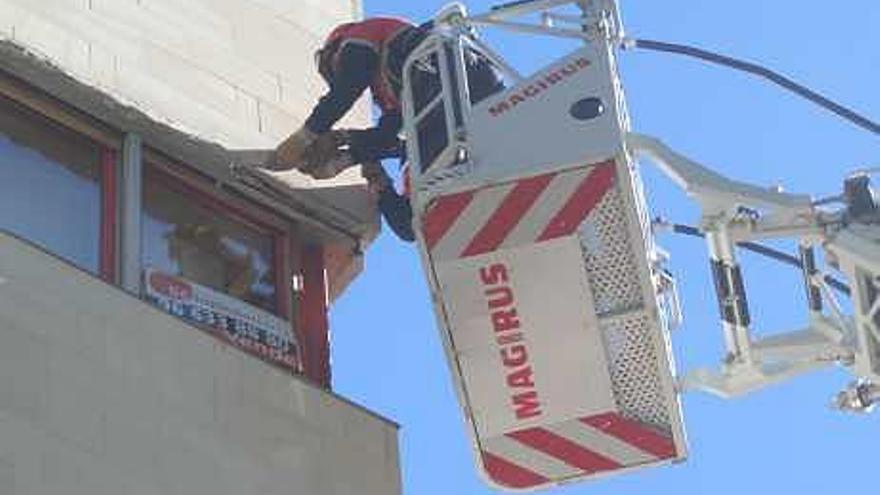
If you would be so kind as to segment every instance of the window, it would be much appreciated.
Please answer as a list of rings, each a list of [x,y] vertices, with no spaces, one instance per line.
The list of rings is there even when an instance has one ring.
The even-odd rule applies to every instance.
[[[456,51],[453,40],[445,40],[440,43],[434,52],[427,54],[411,65],[407,74],[416,124],[416,140],[421,172],[431,168],[448,149],[452,139],[464,126],[464,106],[459,93],[460,87],[466,87],[470,98],[468,105],[473,106],[504,90],[505,85],[501,71],[495,67],[489,58],[472,46],[462,46],[463,68],[456,63]],[[450,99],[452,133],[447,120],[445,98]],[[445,63],[449,87],[445,89],[441,71]],[[443,166],[458,160],[458,154],[453,154]]]
[[[302,355],[294,322],[308,321],[313,332],[327,332],[319,319],[307,320],[286,280],[291,280],[302,249],[294,234],[298,227],[285,218],[230,191],[218,190],[190,167],[172,163],[158,153],[142,148],[148,162],[142,165],[139,152],[128,165],[141,172],[129,176],[136,184],[118,182],[117,147],[123,143],[119,135],[99,122],[0,74],[0,230],[20,237],[111,283],[123,278],[126,290],[140,290],[145,300],[246,351],[295,372],[303,372]],[[129,236],[121,237],[120,221],[139,222],[140,238],[130,250]],[[314,307],[323,309],[323,291],[315,290]],[[140,198],[126,194],[130,188],[143,190]],[[312,360],[313,369],[320,365],[321,357]],[[311,347],[320,339],[310,334]],[[135,276],[142,275],[139,288]]]
[[[414,113],[417,120],[416,128],[419,158],[422,172],[431,166],[440,154],[449,144],[448,130],[446,124],[446,115],[441,92],[442,88],[437,54],[432,54],[413,64],[409,72],[409,78],[412,94]]]
[[[157,171],[149,169],[144,182],[142,232],[142,254],[144,267],[161,271],[166,274],[179,277],[225,294],[272,313],[279,313],[275,268],[275,235],[214,208],[186,187],[174,182]]]
[[[493,64],[491,60],[485,55],[473,48],[467,48],[464,54],[467,73],[467,81],[469,89],[471,105],[477,105],[491,96],[501,92],[506,88],[506,84],[504,80],[503,72]]]
[[[26,239],[95,274],[101,270],[102,149],[98,144],[31,111],[10,100],[0,97],[0,228]]]
[[[147,164],[144,174],[141,231],[144,298],[162,309],[191,323],[247,351],[295,371],[301,371],[300,349],[291,324],[289,294],[279,281],[285,278],[286,265],[283,261],[289,240],[286,229],[278,230],[273,220],[267,220],[271,227],[250,218],[264,218],[260,213],[222,194],[205,190],[198,178],[187,174],[179,176],[163,166]]]

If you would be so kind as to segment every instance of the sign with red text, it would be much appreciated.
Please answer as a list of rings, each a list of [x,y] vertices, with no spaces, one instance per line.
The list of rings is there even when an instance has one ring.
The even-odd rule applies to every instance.
[[[451,337],[478,437],[488,438],[539,425],[553,424],[574,418],[587,417],[616,410],[604,348],[592,304],[592,299],[585,270],[579,269],[583,264],[583,252],[577,237],[571,236],[534,244],[530,244],[437,263],[435,267],[439,283],[442,289]]]
[[[298,346],[288,322],[266,311],[246,303],[228,295],[192,282],[148,267],[144,273],[145,293],[146,299],[168,313],[208,328],[213,333],[236,346],[291,369],[299,371],[299,361]]]

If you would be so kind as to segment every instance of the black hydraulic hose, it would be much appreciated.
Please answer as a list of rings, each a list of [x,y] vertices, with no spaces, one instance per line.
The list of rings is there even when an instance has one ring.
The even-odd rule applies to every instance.
[[[755,242],[740,242],[737,246],[760,255],[764,256],[803,270],[803,264],[800,258]],[[692,226],[677,224],[672,224],[672,232],[702,238],[706,236],[698,229]],[[829,275],[825,275],[824,280],[829,286],[848,296],[851,296],[851,289],[847,284]]]
[[[691,46],[644,39],[634,39],[633,43],[635,47],[649,50],[683,55],[753,74],[768,80],[826,109],[856,125],[875,134],[880,135],[880,123],[875,122],[860,114],[831,100],[820,94],[778,73],[759,65]]]

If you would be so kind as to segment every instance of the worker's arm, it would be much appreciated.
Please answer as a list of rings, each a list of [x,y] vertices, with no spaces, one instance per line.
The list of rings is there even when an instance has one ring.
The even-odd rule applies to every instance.
[[[368,182],[371,189],[378,194],[378,207],[381,214],[393,232],[401,239],[408,242],[412,242],[416,239],[412,226],[412,209],[409,199],[405,196],[397,193],[389,176],[380,163],[376,162],[367,162],[362,165],[362,175]]]
[[[416,239],[412,226],[412,210],[409,199],[405,196],[398,194],[392,186],[382,189],[379,193],[378,205],[380,212],[391,229],[401,240],[408,242],[412,242]]]
[[[328,134],[336,122],[344,116],[368,87],[379,66],[379,55],[370,47],[349,43],[340,48],[338,65],[334,78],[329,82],[329,90],[319,101],[313,109],[303,126],[279,144],[272,162],[266,164],[266,168],[279,171],[293,168],[310,173],[305,169],[304,154],[322,135],[333,140],[333,136]]]
[[[402,124],[402,114],[398,111],[383,113],[376,127],[363,130],[349,130],[350,150],[355,163],[364,163],[378,160],[397,152],[401,145],[398,137]]]
[[[363,92],[369,87],[379,68],[379,57],[371,47],[350,43],[342,47],[339,56],[338,67],[329,92],[322,97],[305,123],[305,127],[315,134],[322,134],[330,130],[351,108]],[[394,150],[399,146],[398,135],[402,126],[402,116],[399,111],[383,113],[375,127],[369,129],[349,131],[350,152],[355,163],[374,161]]]
[[[352,43],[348,43],[341,48],[338,57],[338,67],[330,84],[329,90],[319,101],[305,123],[305,127],[314,134],[322,134],[328,132],[351,108],[364,91],[368,88],[379,67],[379,56],[372,48]]]

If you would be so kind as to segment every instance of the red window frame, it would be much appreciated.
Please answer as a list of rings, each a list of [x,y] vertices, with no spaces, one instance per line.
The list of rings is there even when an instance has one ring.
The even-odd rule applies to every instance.
[[[121,138],[76,111],[71,109],[63,102],[41,93],[25,84],[0,72],[0,96],[25,111],[48,121],[93,143],[99,152],[98,170],[100,202],[98,253],[98,269],[95,273],[64,258],[60,258],[70,265],[96,276],[109,283],[115,283],[118,271],[117,264],[118,251],[117,242],[118,217],[117,174],[117,148],[121,142]],[[51,249],[40,248],[51,254]]]
[[[171,173],[161,164],[152,159],[144,160],[144,182],[151,179],[158,179],[165,187],[185,195],[209,209],[243,224],[257,232],[271,237],[273,246],[273,278],[276,288],[275,314],[289,320],[291,316],[287,302],[290,294],[285,295],[281,282],[285,277],[284,259],[287,254],[287,240],[289,233],[280,224],[269,219],[269,213],[259,213],[259,207],[245,205],[233,198],[218,191],[213,192],[205,190],[198,178],[182,171]]]
[[[291,222],[256,205],[249,201],[215,187],[212,179],[170,160],[155,152],[145,152],[144,181],[152,173],[164,178],[168,186],[182,190],[194,199],[219,212],[263,231],[273,231],[280,235],[275,236],[275,273],[278,315],[288,320],[299,345],[301,370],[296,370],[313,383],[329,390],[331,385],[327,283],[323,245],[317,244],[304,244],[297,237]],[[292,280],[298,275],[302,277],[302,284],[297,293],[293,293]],[[250,353],[256,357],[266,361],[261,355]],[[296,311],[292,304],[296,300]]]
[[[276,315],[287,320],[299,346],[299,366],[303,367],[308,351],[300,329],[300,318],[295,315],[292,302],[293,294],[291,284],[284,282],[293,279],[295,268],[289,261],[298,244],[291,223],[255,204],[234,194],[217,188],[211,179],[157,152],[145,149],[143,181],[154,179],[161,181],[164,186],[181,193],[209,209],[243,224],[263,234],[271,236],[273,240],[273,278],[275,282],[276,302]],[[274,365],[278,364],[255,353],[242,349],[255,357]]]
[[[300,308],[298,316],[300,330],[298,334],[303,351],[303,371],[306,377],[315,383],[327,389],[331,387],[328,308],[327,295],[327,282],[323,247],[319,245],[307,245],[301,247],[302,287],[298,295]]]

